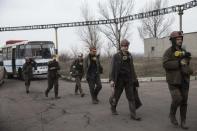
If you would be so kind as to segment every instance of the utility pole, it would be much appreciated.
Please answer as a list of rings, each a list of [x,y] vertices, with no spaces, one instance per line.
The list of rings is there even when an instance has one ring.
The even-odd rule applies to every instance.
[[[182,25],[183,23],[182,22],[183,10],[181,7],[183,6],[179,6],[179,13],[178,11],[180,25],[180,31],[182,31]]]
[[[53,28],[55,29],[55,35],[56,43],[55,41],[56,47],[55,45],[56,49],[56,54],[58,54],[58,31],[57,33],[58,29],[57,27]]]

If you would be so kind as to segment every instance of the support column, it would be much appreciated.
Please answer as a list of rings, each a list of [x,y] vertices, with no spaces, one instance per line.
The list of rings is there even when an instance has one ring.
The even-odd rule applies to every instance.
[[[55,29],[55,35],[56,43],[55,41],[56,46],[55,44],[56,50],[56,54],[58,54],[58,31],[57,33],[58,29],[57,27],[53,28]]]
[[[180,5],[179,8],[179,13],[178,11],[179,19],[180,24],[179,22],[180,30],[181,32],[182,30],[182,23],[183,25],[182,20],[183,12],[183,8],[182,10]]]

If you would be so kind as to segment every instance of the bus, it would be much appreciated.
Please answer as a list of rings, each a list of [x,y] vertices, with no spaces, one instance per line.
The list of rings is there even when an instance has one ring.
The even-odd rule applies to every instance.
[[[37,68],[35,69],[33,69],[33,75],[36,76],[42,75],[46,76],[48,72],[48,66],[47,66],[49,61],[52,60],[52,55],[56,54],[55,53],[55,47],[53,42],[51,41],[33,41],[23,40],[19,41],[11,40],[9,41],[7,41],[5,46],[3,47],[2,48],[3,63],[6,76],[8,77],[6,78],[12,78],[13,76],[23,79],[22,71],[22,67],[25,62],[25,58],[32,58],[37,64]]]
[[[3,62],[2,51],[0,47],[0,87],[4,82],[4,69]]]

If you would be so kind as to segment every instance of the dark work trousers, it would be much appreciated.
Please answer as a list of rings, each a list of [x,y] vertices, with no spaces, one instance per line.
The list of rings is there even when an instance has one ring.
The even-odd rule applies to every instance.
[[[55,78],[51,79],[53,78],[48,78],[48,87],[46,91],[47,95],[48,94],[50,90],[54,87],[55,98],[56,97],[58,96],[58,78]]]
[[[98,94],[102,88],[101,80],[99,75],[97,75],[93,78],[89,77],[91,78],[87,78],[88,84],[89,84],[89,88],[92,99],[93,100],[98,100],[97,95],[98,97]]]
[[[83,95],[83,91],[81,85],[81,81],[82,77],[80,76],[76,76],[75,81],[76,82],[75,89],[75,93],[78,93],[78,89],[81,95],[82,93]]]
[[[25,86],[30,86],[31,80],[31,78],[27,77],[24,78],[25,82]]]
[[[176,114],[177,108],[180,107],[180,111],[181,121],[185,121],[186,120],[187,108],[187,104],[188,96],[189,88],[185,88],[180,85],[181,86],[175,85],[177,86],[173,85],[168,85],[169,87],[170,92],[172,100],[170,110],[170,115],[175,116]]]
[[[31,78],[27,76],[24,77],[25,83],[26,91],[29,91],[29,87],[31,82]]]
[[[115,109],[117,105],[121,95],[123,91],[124,89],[125,91],[126,97],[128,101],[129,105],[129,109],[132,116],[135,116],[136,114],[135,101],[134,90],[130,80],[129,79],[119,78],[115,86],[114,93],[112,97],[114,100],[115,98],[115,104],[114,102],[115,107]]]

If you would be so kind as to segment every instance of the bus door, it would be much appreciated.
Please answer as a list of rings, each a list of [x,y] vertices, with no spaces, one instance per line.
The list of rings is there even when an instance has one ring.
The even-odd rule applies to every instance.
[[[12,66],[13,74],[16,74],[16,48],[12,48]]]

